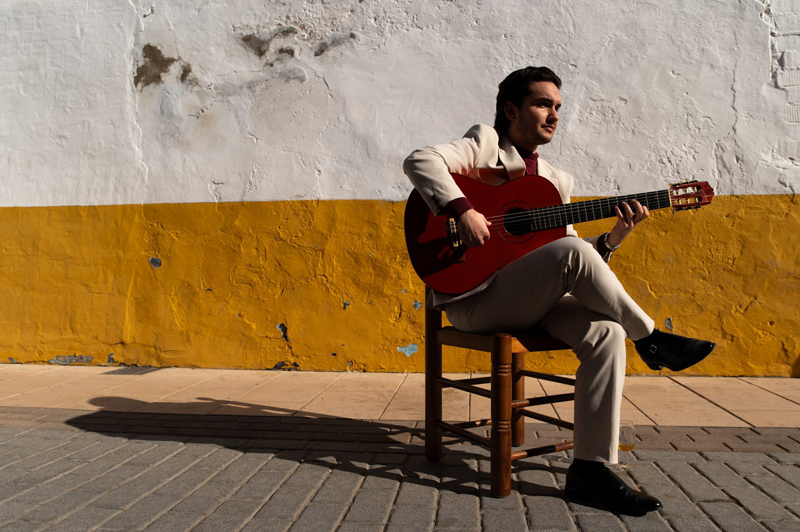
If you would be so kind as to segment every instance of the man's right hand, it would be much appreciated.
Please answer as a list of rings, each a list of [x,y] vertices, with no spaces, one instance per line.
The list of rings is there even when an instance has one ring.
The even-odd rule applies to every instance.
[[[462,214],[457,223],[457,229],[462,242],[469,246],[483,246],[490,237],[490,232],[489,228],[492,224],[480,213],[473,209],[471,209]]]

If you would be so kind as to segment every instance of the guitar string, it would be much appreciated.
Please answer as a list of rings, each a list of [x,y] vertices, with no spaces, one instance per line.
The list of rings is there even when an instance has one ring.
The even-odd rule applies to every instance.
[[[635,199],[647,201],[655,199],[657,201],[668,198],[659,198],[666,190],[664,191],[656,191],[612,198],[604,198],[582,202],[562,204],[562,205],[540,207],[522,211],[511,215],[500,215],[487,217],[487,221],[506,220],[517,218],[529,218],[538,214],[547,215],[562,215],[565,213],[555,212],[560,209],[562,211],[575,210],[583,208],[586,213],[586,208],[590,203],[593,211],[596,210],[595,205],[610,208],[615,206],[619,206],[624,202]]]
[[[615,215],[611,209],[630,199],[636,199],[645,202],[649,208],[664,208],[670,206],[669,198],[660,193],[667,191],[655,191],[653,192],[613,198],[536,208],[512,214],[487,217],[487,221],[493,222],[538,221],[545,219],[566,218],[589,214],[603,218],[612,217]],[[667,205],[661,206],[662,200],[667,200]],[[608,212],[609,216],[604,216],[604,212]],[[596,213],[599,207],[600,213]]]
[[[536,231],[552,229],[566,226],[572,223],[614,217],[615,215],[609,208],[616,206],[629,199],[640,199],[646,203],[649,208],[659,209],[669,207],[671,203],[669,196],[664,194],[669,191],[665,190],[618,197],[614,198],[603,198],[596,200],[532,209],[533,213],[526,211],[513,215],[491,217],[488,221],[497,220],[501,221],[489,228],[490,235],[501,233],[509,224],[523,222]],[[581,221],[581,214],[586,217],[589,213],[587,206],[591,203],[591,216]],[[601,209],[598,215],[596,205]],[[666,205],[661,204],[666,201]]]

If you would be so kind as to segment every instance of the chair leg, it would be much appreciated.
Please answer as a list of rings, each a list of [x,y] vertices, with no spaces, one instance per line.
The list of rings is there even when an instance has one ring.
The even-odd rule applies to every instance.
[[[513,353],[512,358],[512,400],[521,400],[525,398],[525,377],[518,372],[524,370],[525,362],[525,353]],[[519,409],[512,409],[512,446],[520,446],[524,444],[525,436],[525,418],[521,414]]]
[[[511,429],[512,365],[512,337],[507,334],[497,334],[493,336],[492,357],[491,394],[491,414],[492,418],[491,433],[491,495],[495,497],[505,497],[509,495],[511,490],[511,448],[512,438]]]
[[[426,339],[425,350],[425,455],[428,460],[436,461],[442,458],[442,429],[437,425],[442,418],[442,385],[438,380],[442,375],[442,347],[438,340],[438,332],[441,328],[442,319],[441,312],[426,309],[425,318]]]

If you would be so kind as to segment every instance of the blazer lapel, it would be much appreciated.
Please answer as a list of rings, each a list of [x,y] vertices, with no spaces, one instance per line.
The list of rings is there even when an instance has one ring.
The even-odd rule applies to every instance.
[[[499,152],[498,156],[501,163],[506,170],[509,181],[523,176],[525,172],[525,163],[513,145],[506,136],[502,136],[499,143]]]

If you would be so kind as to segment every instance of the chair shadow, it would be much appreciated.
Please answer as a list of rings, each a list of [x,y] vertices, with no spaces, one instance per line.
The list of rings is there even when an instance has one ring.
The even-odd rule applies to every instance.
[[[211,444],[246,453],[272,453],[281,458],[299,463],[316,463],[334,470],[345,471],[380,480],[417,484],[442,490],[489,497],[490,484],[489,451],[454,436],[444,438],[444,455],[439,462],[428,461],[424,455],[424,422],[358,420],[310,413],[299,413],[284,408],[199,397],[197,402],[169,403],[150,403],[122,397],[96,397],[89,402],[102,409],[70,418],[66,423],[80,430],[133,440]],[[512,488],[522,494],[565,499],[561,489],[522,479],[524,471],[546,471],[563,480],[567,465],[552,464],[544,456],[515,461],[514,469],[520,476]],[[480,427],[474,430],[488,437],[488,427]]]

